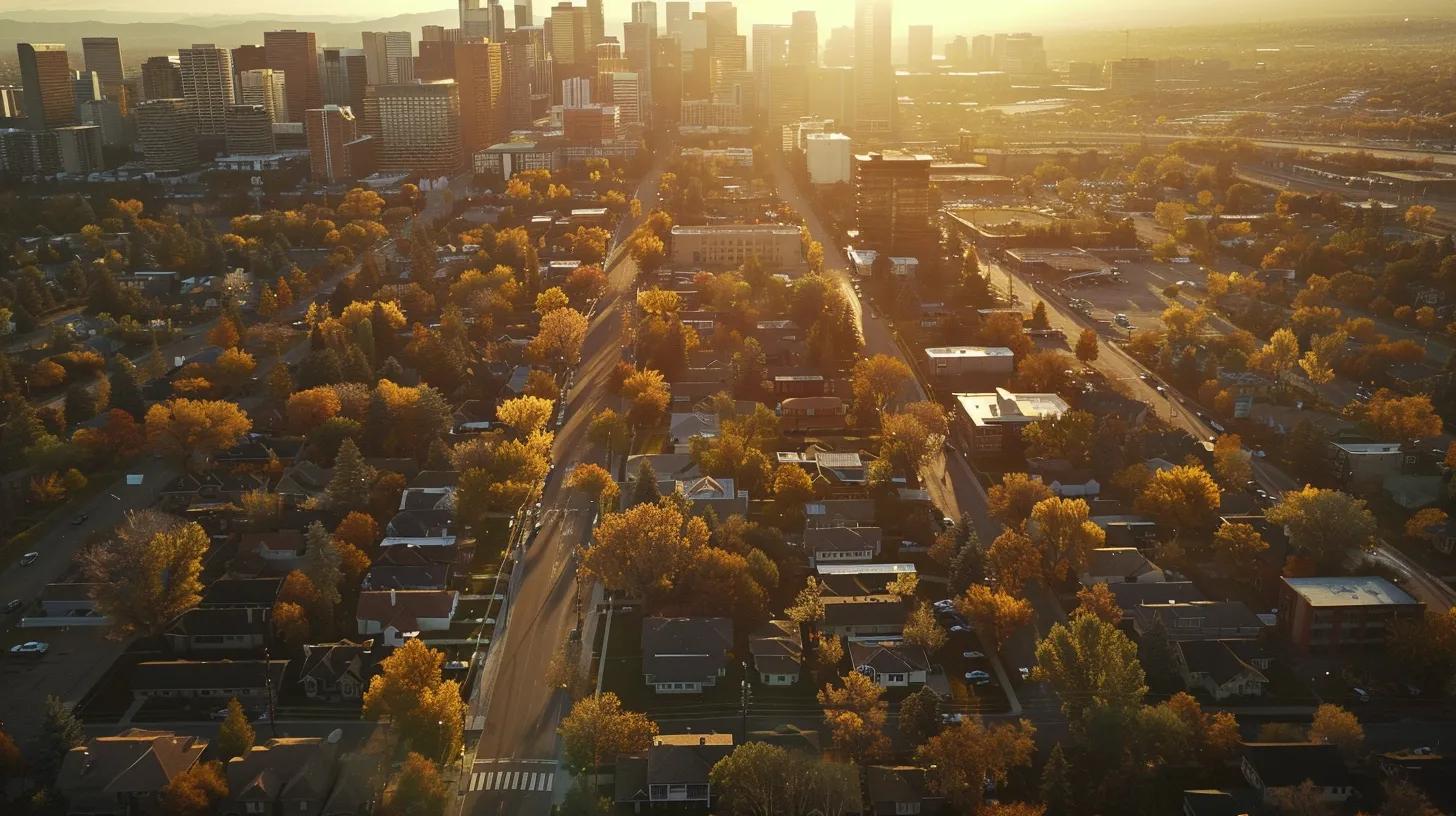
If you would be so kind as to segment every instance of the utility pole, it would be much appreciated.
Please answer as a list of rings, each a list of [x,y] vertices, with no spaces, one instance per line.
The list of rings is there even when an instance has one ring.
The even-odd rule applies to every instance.
[[[742,677],[740,684],[741,723],[740,730],[740,745],[747,741],[747,723],[749,710],[752,700],[752,689],[749,681],[748,666],[747,661],[741,661]]]

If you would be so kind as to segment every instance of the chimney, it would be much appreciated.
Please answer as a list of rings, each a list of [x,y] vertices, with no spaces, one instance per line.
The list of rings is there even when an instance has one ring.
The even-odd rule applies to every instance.
[[[706,736],[699,736],[699,743],[700,747],[706,745]]]
[[[397,590],[394,588],[390,588],[390,603],[391,607],[396,606],[397,598]]]

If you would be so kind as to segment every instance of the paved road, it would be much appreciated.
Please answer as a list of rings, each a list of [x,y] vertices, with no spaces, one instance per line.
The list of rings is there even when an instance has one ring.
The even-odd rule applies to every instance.
[[[1277,138],[1255,138],[1246,140],[1263,147],[1300,149],[1317,153],[1342,153],[1362,151],[1380,158],[1417,159],[1430,158],[1438,164],[1456,164],[1456,152],[1432,150],[1385,145],[1374,145],[1359,142],[1311,141]],[[1082,131],[1048,133],[1046,138],[1050,140],[1083,140],[1091,142],[1114,142],[1119,145],[1138,142],[1145,139],[1151,144],[1164,144],[1193,138],[1194,134],[1172,134]]]
[[[499,653],[481,677],[476,692],[484,707],[483,733],[468,756],[459,793],[460,813],[507,814],[547,813],[570,782],[560,764],[556,727],[569,708],[567,696],[543,683],[552,655],[579,621],[576,612],[578,588],[576,550],[589,531],[592,511],[588,499],[564,488],[563,480],[577,462],[604,463],[604,452],[587,441],[586,432],[591,417],[609,398],[604,380],[622,356],[620,337],[622,309],[632,303],[626,296],[638,269],[625,254],[610,271],[608,289],[599,301],[583,347],[583,355],[568,402],[567,420],[556,436],[552,458],[557,464],[542,493],[542,526],[517,563],[502,632],[497,632]],[[663,151],[637,191],[646,213],[657,204],[657,184],[668,154]]]

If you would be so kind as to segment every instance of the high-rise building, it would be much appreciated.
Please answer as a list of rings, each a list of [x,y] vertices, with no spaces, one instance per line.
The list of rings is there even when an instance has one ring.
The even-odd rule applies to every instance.
[[[231,56],[228,50],[209,44],[194,44],[191,48],[179,49],[183,97],[194,118],[196,134],[200,136],[224,136],[227,107],[236,102]]]
[[[639,105],[639,114],[643,122],[649,118],[650,101],[653,95],[651,74],[653,41],[655,37],[656,26],[642,21],[625,23],[623,29],[624,46],[623,52],[628,69],[637,75],[640,96]]]
[[[842,127],[847,125],[851,120],[854,95],[854,78],[853,71],[850,67],[824,66],[813,70],[809,84],[809,114],[816,118],[833,120]]]
[[[933,70],[933,25],[911,25],[908,30],[908,56],[907,63],[910,70],[923,72]]]
[[[462,166],[459,129],[460,105],[458,89],[452,80],[408,85],[392,84],[371,86],[366,93],[365,122],[378,131],[377,164],[379,170],[389,172],[417,172],[430,175],[451,175]]]
[[[1067,81],[1069,85],[1084,87],[1099,87],[1102,82],[1102,67],[1095,62],[1083,61],[1070,61],[1067,66]]]
[[[847,26],[841,26],[831,29],[823,50],[821,64],[826,66],[845,67],[853,65],[855,54],[855,29]]]
[[[787,25],[769,25],[755,24],[753,28],[753,72],[759,109],[760,123],[773,130],[804,115],[806,111],[806,88],[809,65],[793,63],[792,38],[792,27]]]
[[[573,77],[562,80],[561,91],[562,106],[566,108],[584,107],[591,104],[593,100],[593,83],[590,78],[580,77]]]
[[[511,31],[503,56],[505,67],[507,94],[507,120],[511,129],[527,128],[535,118],[544,114],[553,97],[553,67],[547,51],[545,29],[539,26],[530,26]]]
[[[55,130],[12,129],[0,129],[0,169],[11,176],[40,175],[51,175],[62,171],[57,134]]]
[[[368,174],[369,168],[355,165],[360,152],[358,146],[361,136],[356,118],[349,108],[327,104],[324,108],[307,111],[305,115],[305,131],[310,157],[311,178],[316,182],[335,182],[349,180]],[[362,137],[372,143],[372,137]]]
[[[234,74],[249,70],[254,70],[268,67],[266,48],[262,45],[252,44],[245,44],[232,49],[231,54]]]
[[[656,37],[658,26],[658,18],[657,3],[653,0],[633,0],[631,7],[631,23],[646,23],[651,27],[652,35]]]
[[[962,35],[958,35],[946,43],[944,49],[944,61],[953,70],[964,70],[971,67],[970,46],[966,38]]]
[[[110,89],[124,83],[124,69],[119,47],[119,40],[115,37],[83,37],[82,44],[86,71],[94,72],[99,78],[104,91],[110,94]]]
[[[606,34],[604,17],[603,0],[587,0],[587,44],[588,50],[604,40]]]
[[[266,68],[239,72],[238,79],[237,98],[241,104],[263,106],[274,123],[294,121],[294,117],[289,117],[288,89],[291,79],[282,71]]]
[[[1147,96],[1153,94],[1156,87],[1157,70],[1155,61],[1145,58],[1125,58],[1106,62],[1107,87],[1109,92],[1116,96],[1130,97]]]
[[[971,67],[975,70],[980,71],[988,70],[995,67],[995,39],[989,35],[976,35],[971,38],[969,58]]]
[[[680,35],[691,16],[691,4],[685,0],[668,0],[665,4],[665,15],[664,22],[666,33],[670,35]]]
[[[145,100],[182,98],[182,80],[178,61],[171,57],[163,56],[153,56],[144,61],[141,72],[142,84],[142,95]]]
[[[550,34],[550,50],[559,77],[579,75],[588,66],[593,42],[589,39],[590,25],[586,7],[573,6],[570,2],[561,2],[552,7],[548,30]]]
[[[937,247],[938,235],[931,225],[930,167],[933,159],[929,154],[916,154],[895,150],[887,150],[855,155],[856,215],[861,239],[867,248],[896,256],[925,257]]]
[[[301,122],[302,111],[320,107],[323,103],[323,94],[319,71],[319,60],[315,33],[284,29],[286,30],[265,32],[264,37],[268,68],[283,72],[286,77],[287,113],[278,121]]]
[[[489,36],[491,11],[488,6],[482,7],[479,0],[459,0],[458,6],[459,12],[459,23],[463,39],[474,40]]]
[[[675,123],[679,120],[683,96],[683,76],[679,38],[672,36],[659,36],[653,39],[653,50],[651,60],[652,121],[657,122]],[[670,1],[667,7],[673,7]]]
[[[513,19],[513,24],[516,29],[534,26],[534,14],[531,0],[515,0]]]
[[[180,98],[166,99],[150,99],[132,109],[137,127],[137,145],[143,156],[143,164],[149,170],[156,172],[176,172],[188,170],[196,166],[198,162],[196,119],[188,109],[187,100]]]
[[[64,45],[52,43],[19,43],[17,47],[24,93],[27,127],[34,130],[49,129],[77,124],[73,77],[69,67],[68,56]]]
[[[998,35],[994,42],[999,69],[1008,73],[1025,75],[1032,74],[1044,74],[1047,70],[1046,57],[1041,36],[1024,33],[1007,35]]]
[[[400,58],[409,59],[412,55],[410,33],[405,31],[391,32],[362,32],[362,46],[365,56],[367,76],[367,84],[397,84],[402,81],[399,75]]]
[[[618,108],[620,123],[624,125],[636,125],[642,123],[642,94],[640,78],[636,72],[614,72],[610,75],[611,83],[611,104]]]
[[[77,105],[87,102],[99,100],[103,97],[100,77],[94,71],[73,71],[72,75],[73,79],[73,97]]]
[[[20,86],[0,86],[0,117],[11,119],[19,119],[25,117],[24,104],[24,89]]]
[[[892,131],[896,100],[894,86],[894,72],[891,56],[892,17],[890,0],[856,0],[854,69],[855,73],[854,129],[861,134],[887,134]]]
[[[810,182],[815,185],[846,184],[852,182],[852,163],[851,140],[846,134],[819,132],[804,135],[806,165]]]
[[[129,145],[134,142],[134,124],[130,115],[123,115],[120,104],[115,100],[106,99],[78,104],[78,114],[84,124],[96,125],[100,128],[103,145],[107,147],[117,147]]]
[[[61,170],[66,173],[75,174],[85,174],[105,169],[101,128],[95,125],[74,125],[54,129]]]
[[[454,78],[456,41],[444,39],[431,40],[421,39],[418,50],[419,55],[415,61],[415,79],[423,81],[435,81]]]
[[[343,105],[362,111],[364,90],[367,85],[367,68],[363,50],[354,48],[325,47],[322,53],[321,73],[325,104]]]
[[[503,140],[507,131],[504,87],[503,45],[499,42],[480,40],[460,43],[455,48],[456,67],[455,74],[460,114],[459,133],[460,145],[464,156],[472,157],[475,153]]]
[[[273,119],[266,107],[260,104],[237,104],[228,107],[226,119],[226,150],[229,155],[267,155],[275,152],[275,143],[272,129]]]
[[[819,49],[817,19],[814,10],[801,10],[793,12],[790,30],[790,62],[797,65],[816,66],[819,61]]]

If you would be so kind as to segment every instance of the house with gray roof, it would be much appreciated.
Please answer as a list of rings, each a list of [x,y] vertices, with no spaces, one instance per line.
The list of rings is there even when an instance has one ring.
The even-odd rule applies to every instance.
[[[765,685],[791,685],[799,680],[803,661],[803,644],[799,623],[789,620],[771,620],[762,628],[749,637],[749,649],[753,659],[754,670],[758,673],[760,682]]]
[[[848,644],[850,663],[854,670],[873,681],[882,688],[918,686],[925,684],[930,668],[930,658],[922,647],[902,642],[887,641],[875,643],[852,642]]]
[[[133,728],[114,736],[94,737],[65,753],[55,785],[67,806],[66,812],[76,814],[113,814],[120,816],[156,810],[161,792],[171,781],[196,765],[207,745],[207,739]]]
[[[733,643],[733,626],[730,618],[685,617],[669,618],[654,617],[643,620],[641,639],[643,681],[659,694],[697,694],[715,685],[726,673],[728,653]]]

